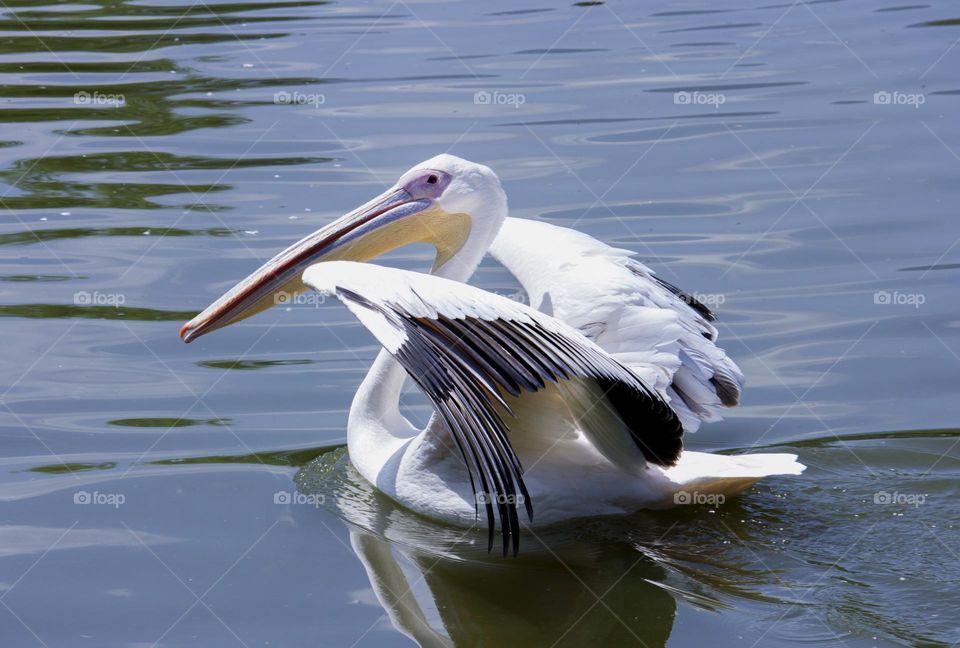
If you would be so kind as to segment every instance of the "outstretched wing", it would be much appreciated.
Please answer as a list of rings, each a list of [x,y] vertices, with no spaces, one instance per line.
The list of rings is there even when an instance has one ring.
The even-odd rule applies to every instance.
[[[465,284],[427,275],[368,264],[337,261],[314,264],[303,273],[303,282],[322,293],[338,297],[398,360],[433,403],[459,447],[478,501],[484,504],[492,548],[496,514],[501,526],[504,553],[512,540],[514,554],[519,548],[517,503],[523,503],[531,520],[534,507],[525,485],[522,466],[512,446],[510,436],[511,398],[543,389],[545,385],[580,378],[594,381],[647,461],[664,466],[675,464],[682,447],[682,424],[664,400],[628,368],[569,326],[529,307]],[[609,431],[583,430],[606,456],[616,452],[617,443],[609,438]]]
[[[702,421],[719,420],[722,409],[738,404],[744,379],[739,368],[716,343],[717,331],[712,324],[716,317],[704,302],[661,279],[633,257],[632,251],[614,248],[581,232],[529,219],[507,218],[489,252],[516,276],[529,296],[531,305],[577,329],[640,376],[668,400],[682,420],[685,432],[694,432]]]

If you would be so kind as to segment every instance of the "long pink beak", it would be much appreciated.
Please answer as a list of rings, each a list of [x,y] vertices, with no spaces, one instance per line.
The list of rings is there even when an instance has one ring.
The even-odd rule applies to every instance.
[[[299,278],[308,265],[319,261],[341,247],[378,228],[427,209],[433,202],[429,199],[415,199],[403,188],[394,187],[355,210],[300,240],[278,254],[236,285],[195,317],[180,328],[180,338],[188,343],[200,336],[241,320],[283,301],[276,298],[292,285],[295,293],[303,288]]]

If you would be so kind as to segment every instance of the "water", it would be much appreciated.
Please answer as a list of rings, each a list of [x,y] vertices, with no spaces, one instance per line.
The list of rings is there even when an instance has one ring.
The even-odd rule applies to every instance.
[[[542,3],[113,2],[62,4],[7,2],[0,24],[1,135],[0,140],[0,323],[3,339],[0,421],[0,635],[5,646],[411,645],[405,631],[427,645],[740,645],[948,646],[960,640],[956,619],[960,562],[956,502],[960,469],[955,388],[960,359],[957,301],[960,126],[957,117],[960,22],[952,5],[832,2],[766,4]],[[743,406],[688,440],[689,447],[722,451],[772,448],[797,452],[809,468],[803,477],[768,479],[733,502],[541,532],[515,561],[487,555],[473,537],[435,527],[391,506],[357,479],[341,452],[349,400],[377,348],[336,303],[281,307],[186,347],[177,338],[178,325],[279,249],[379,191],[412,163],[446,150],[491,165],[503,179],[513,214],[571,226],[632,250],[667,279],[709,300],[721,314],[720,335],[749,378]],[[488,290],[514,290],[508,274],[489,262],[474,281]],[[428,251],[416,248],[395,253],[392,264],[422,268]],[[424,403],[410,395],[412,417],[425,417]]]

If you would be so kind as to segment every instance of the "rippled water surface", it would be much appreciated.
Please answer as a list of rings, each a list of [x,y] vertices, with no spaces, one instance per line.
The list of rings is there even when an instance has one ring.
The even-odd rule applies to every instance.
[[[960,205],[960,12],[953,3],[439,2],[36,2],[6,1],[0,19],[0,368],[0,642],[12,646],[387,646],[422,645],[951,646],[960,640],[959,431],[958,426]],[[445,150],[489,164],[502,178],[514,214],[572,226],[632,251],[669,281],[695,292],[720,311],[720,337],[748,375],[743,405],[687,441],[689,447],[721,451],[773,448],[797,453],[809,468],[802,477],[770,479],[719,507],[697,507],[542,531],[515,561],[485,554],[482,538],[434,526],[385,502],[354,474],[342,450],[349,401],[377,347],[339,305],[310,302],[277,308],[186,347],[177,338],[178,325],[282,247],[373,195],[413,163]],[[490,261],[474,280],[489,290],[515,291],[508,273]],[[389,262],[422,269],[429,251],[410,247]],[[426,416],[422,402],[410,397],[411,416]]]

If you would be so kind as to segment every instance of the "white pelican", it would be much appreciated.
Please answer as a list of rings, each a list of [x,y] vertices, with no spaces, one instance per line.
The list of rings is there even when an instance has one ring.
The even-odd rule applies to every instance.
[[[582,233],[536,221],[508,217],[507,200],[496,175],[486,166],[441,154],[409,169],[388,191],[282,251],[181,328],[184,342],[252,315],[309,288],[340,299],[383,346],[352,402],[346,430],[350,459],[364,477],[397,502],[428,517],[467,527],[477,523],[480,509],[485,511],[490,548],[499,522],[504,552],[518,550],[521,507],[529,523],[548,524],[579,517],[620,514],[643,508],[666,507],[708,495],[737,493],[769,474],[799,474],[804,468],[792,454],[717,455],[682,450],[682,434],[719,418],[719,409],[737,404],[744,378],[738,368],[717,345],[712,313],[702,303],[660,279],[624,250],[612,248]],[[515,275],[531,298],[528,306],[465,284],[488,251]],[[437,248],[431,275],[363,263],[412,242],[428,242]],[[399,411],[399,394],[408,374],[433,403],[436,412],[423,430],[414,427]]]

